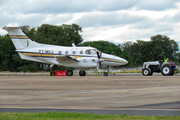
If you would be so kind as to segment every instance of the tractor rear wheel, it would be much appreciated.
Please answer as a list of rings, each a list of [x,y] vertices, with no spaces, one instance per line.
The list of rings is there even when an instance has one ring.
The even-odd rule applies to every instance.
[[[169,65],[164,65],[161,70],[162,75],[167,76],[171,75],[172,73],[172,67]]]

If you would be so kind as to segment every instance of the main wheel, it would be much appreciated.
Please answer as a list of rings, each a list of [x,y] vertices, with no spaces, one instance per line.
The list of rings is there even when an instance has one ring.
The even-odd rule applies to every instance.
[[[73,76],[73,71],[71,70],[67,70],[67,76]]]
[[[105,76],[108,76],[108,73],[106,72],[105,71],[103,75]]]
[[[149,69],[145,68],[143,70],[142,68],[142,73],[145,77],[146,76],[150,75],[150,73]]]
[[[83,70],[80,70],[79,72],[79,76],[85,76],[86,74],[87,73]]]
[[[162,75],[167,76],[172,74],[172,69],[170,65],[164,65],[161,70]]]

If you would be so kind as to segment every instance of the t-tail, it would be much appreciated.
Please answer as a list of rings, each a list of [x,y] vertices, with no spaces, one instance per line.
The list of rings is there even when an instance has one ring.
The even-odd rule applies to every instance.
[[[7,31],[10,36],[11,39],[16,49],[19,50],[26,48],[32,48],[37,47],[40,45],[34,41],[33,41],[25,34],[24,33],[21,29],[20,27],[10,27],[4,26],[6,27],[1,28]]]

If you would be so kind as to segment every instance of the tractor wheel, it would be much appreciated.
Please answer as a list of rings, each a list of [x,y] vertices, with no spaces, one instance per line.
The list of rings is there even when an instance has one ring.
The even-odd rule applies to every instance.
[[[153,75],[153,71],[151,69],[151,73],[148,75],[152,76]]]
[[[162,75],[167,76],[171,75],[172,73],[172,69],[170,65],[164,65],[161,70]]]
[[[170,75],[173,76],[174,74],[174,69],[172,67],[172,71]]]
[[[145,68],[143,70],[142,68],[142,73],[145,77],[146,76],[150,75],[150,73],[149,69]]]

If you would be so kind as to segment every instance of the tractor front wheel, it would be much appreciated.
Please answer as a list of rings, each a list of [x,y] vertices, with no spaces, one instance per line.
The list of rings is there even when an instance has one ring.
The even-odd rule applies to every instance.
[[[150,73],[149,69],[145,68],[143,70],[142,68],[142,73],[145,77],[146,76],[150,75]]]

